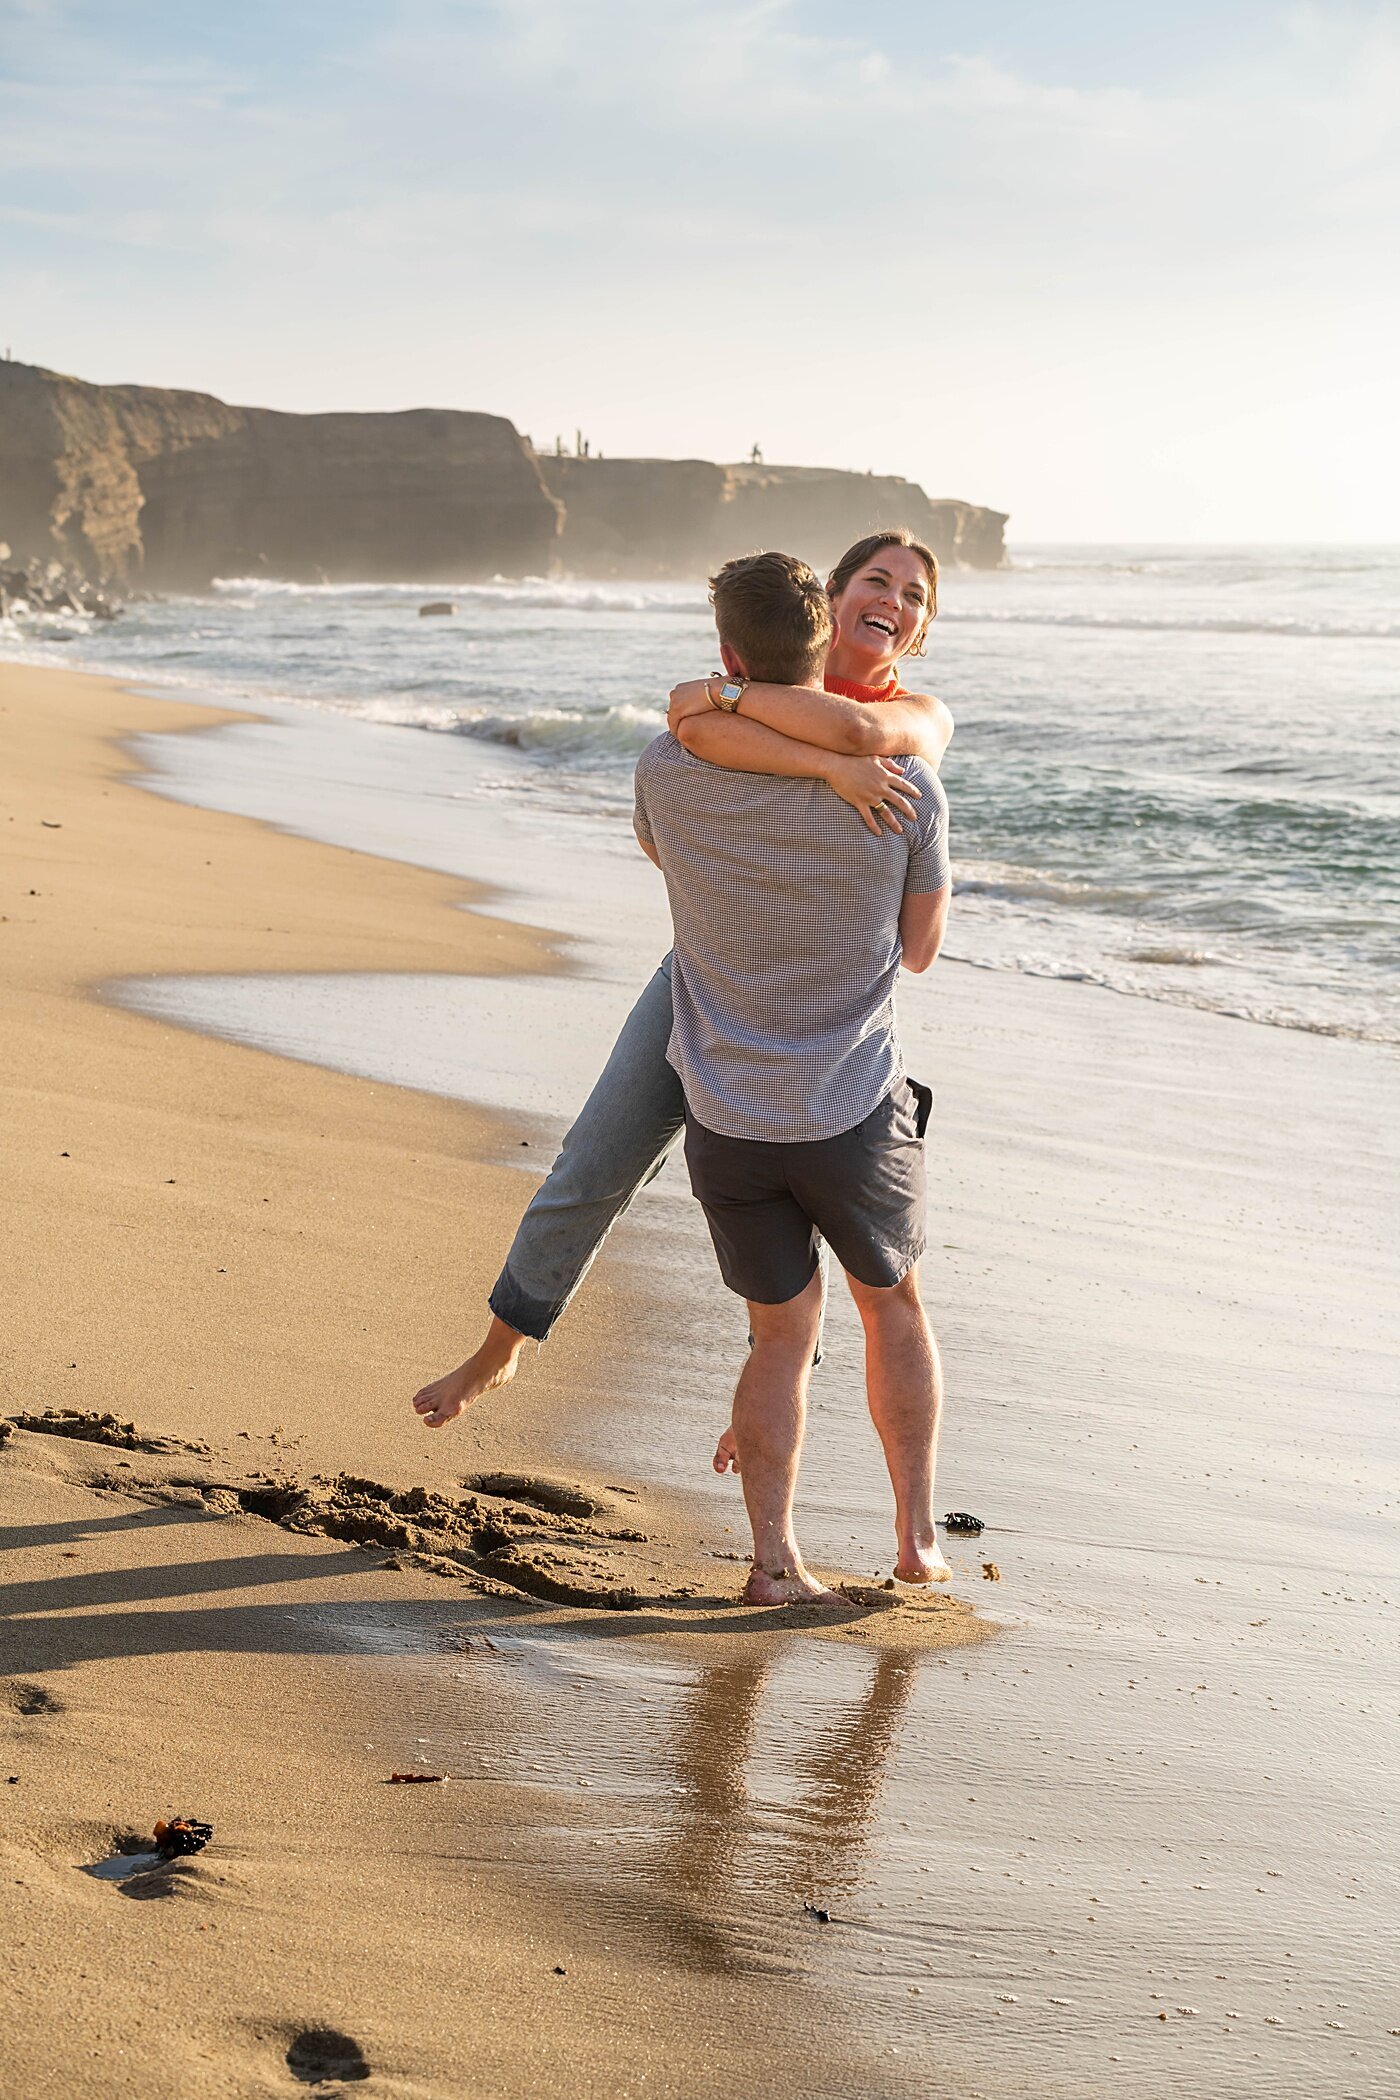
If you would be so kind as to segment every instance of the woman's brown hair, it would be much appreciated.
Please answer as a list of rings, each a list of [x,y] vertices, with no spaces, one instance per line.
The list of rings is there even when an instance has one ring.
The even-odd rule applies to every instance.
[[[833,568],[827,580],[827,594],[833,600],[841,594],[857,573],[885,547],[900,546],[913,553],[926,569],[929,583],[929,601],[926,616],[909,654],[922,654],[924,640],[930,623],[937,613],[939,568],[937,558],[929,547],[917,539],[906,528],[889,528],[866,536],[847,549]]]

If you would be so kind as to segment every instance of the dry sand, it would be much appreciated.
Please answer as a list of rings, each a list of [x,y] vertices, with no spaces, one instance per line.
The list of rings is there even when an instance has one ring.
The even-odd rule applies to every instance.
[[[882,2073],[791,1975],[717,1974],[593,1913],[585,1891],[564,1909],[508,1857],[531,1809],[513,1785],[385,1787],[371,1683],[326,1616],[391,1611],[422,1639],[464,1642],[563,1597],[627,1603],[634,1637],[678,1647],[807,1637],[801,1615],[752,1616],[732,1604],[735,1571],[704,1552],[688,1506],[571,1473],[572,1505],[537,1494],[560,1426],[604,1397],[649,1337],[638,1307],[598,1291],[571,1316],[570,1345],[454,1439],[417,1430],[407,1395],[472,1339],[479,1315],[463,1294],[493,1272],[521,1205],[511,1131],[457,1104],[341,1076],[165,1026],[104,1004],[94,988],[144,972],[330,969],[501,972],[550,964],[549,936],[473,913],[463,884],[142,795],[116,738],[228,720],[86,678],[6,667],[0,673],[4,1304],[0,1406],[20,1423],[0,1451],[9,1613],[0,1695],[4,1862],[0,1926],[10,1977],[5,2089],[23,2094],[284,2095],[319,2078],[387,2094],[880,2092]],[[210,1819],[216,1841],[198,1857],[119,1886],[78,1871],[174,1812]],[[978,1638],[980,1623],[954,1599],[852,1613],[823,1638],[908,1647]],[[134,1442],[53,1433],[47,1409],[137,1421]],[[462,1491],[462,1474],[523,1476]]]

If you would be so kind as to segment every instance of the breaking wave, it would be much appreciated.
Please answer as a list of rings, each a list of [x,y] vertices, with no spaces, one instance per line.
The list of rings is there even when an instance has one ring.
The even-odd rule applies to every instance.
[[[665,710],[626,703],[595,710],[545,708],[517,714],[484,711],[468,712],[443,706],[385,702],[372,703],[358,710],[361,719],[458,735],[578,766],[611,766],[632,761],[665,726]]]
[[[1058,628],[1108,632],[1189,633],[1315,639],[1400,640],[1400,621],[1381,617],[1365,623],[1331,621],[1323,619],[1209,616],[1158,616],[1117,611],[1070,611],[1047,608],[963,608],[939,611],[940,626],[969,625]]]
[[[711,616],[703,585],[621,585],[529,577],[517,580],[499,576],[486,583],[346,583],[306,584],[261,577],[214,578],[210,589],[225,600],[352,600],[384,603],[450,601],[460,610],[562,611],[593,614],[656,614],[664,616]]]
[[[965,868],[960,864],[955,870],[954,891],[958,897],[980,897],[1002,902],[1076,906],[1082,909],[1118,910],[1146,902],[1152,894],[1148,888],[1097,884],[995,862],[976,862]]]

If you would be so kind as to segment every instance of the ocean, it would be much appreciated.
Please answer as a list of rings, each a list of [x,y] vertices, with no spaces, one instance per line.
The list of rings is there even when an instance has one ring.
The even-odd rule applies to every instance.
[[[951,801],[957,897],[946,954],[982,967],[1090,982],[1126,993],[1319,1032],[1400,1043],[1400,549],[1018,547],[1004,572],[948,571],[927,659],[908,670],[950,703],[960,728],[943,767]],[[114,672],[153,687],[195,688],[209,697],[285,703],[423,733],[468,738],[500,761],[475,769],[469,794],[592,822],[626,839],[632,761],[662,723],[668,686],[714,666],[713,628],[703,586],[502,579],[485,585],[308,586],[232,577],[207,596],[136,603],[111,627],[68,616],[0,621],[0,656]],[[449,596],[456,616],[421,620],[418,604]]]

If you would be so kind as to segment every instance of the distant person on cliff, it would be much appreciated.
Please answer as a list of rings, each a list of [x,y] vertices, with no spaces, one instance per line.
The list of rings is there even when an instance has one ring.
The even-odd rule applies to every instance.
[[[916,806],[903,792],[894,756],[908,753],[937,766],[953,732],[952,717],[940,699],[906,692],[896,668],[905,656],[922,656],[937,606],[938,566],[932,551],[904,530],[872,534],[846,550],[826,583],[835,626],[821,690],[762,681],[749,682],[732,712],[716,704],[718,680],[696,680],[673,689],[669,724],[685,748],[721,768],[822,782],[845,802],[870,834],[898,831]],[[681,1080],[666,1058],[673,1028],[670,957],[663,961],[632,1010],[600,1077],[524,1216],[490,1299],[491,1322],[481,1344],[461,1365],[418,1391],[411,1404],[428,1427],[441,1428],[474,1401],[512,1380],[527,1340],[544,1341],[576,1292],[617,1218],[660,1170],[684,1126]],[[714,1457],[717,1472],[734,1465],[733,1439],[727,1432]]]
[[[753,1533],[753,1565],[744,1596],[765,1605],[829,1596],[804,1567],[794,1528],[794,1500],[809,1381],[822,1316],[821,1242],[842,1265],[866,1332],[867,1397],[896,1492],[897,1578],[920,1583],[947,1578],[931,1507],[941,1398],[937,1353],[918,1290],[918,1262],[926,1245],[923,1135],[932,1096],[906,1077],[895,1026],[894,990],[900,969],[927,970],[941,945],[950,891],[945,800],[935,770],[914,757],[893,761],[902,820],[873,841],[816,779],[785,779],[710,765],[666,730],[638,760],[635,823],[639,843],[665,874],[675,932],[671,1061],[683,1084],[686,1159],[727,1286],[746,1301],[752,1345],[735,1393],[731,1430]],[[819,691],[833,627],[829,599],[807,564],[768,552],[728,562],[714,579],[713,598],[727,680],[719,698],[742,698],[750,674]]]

